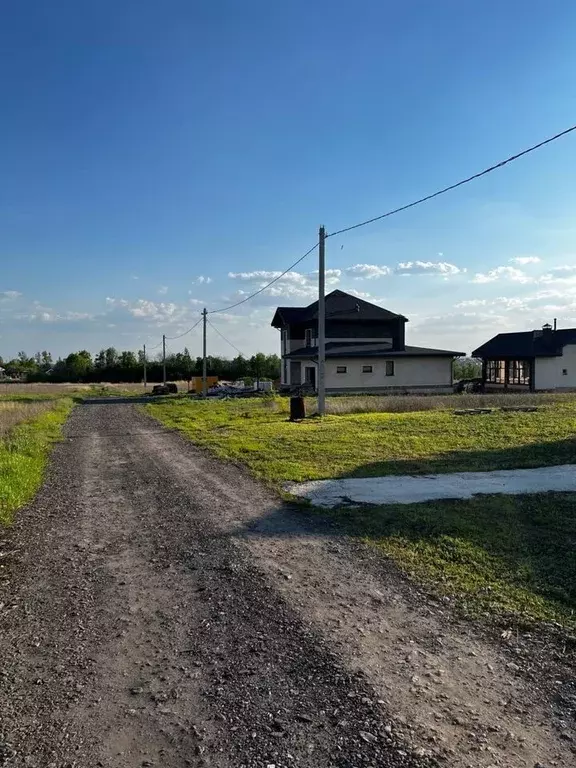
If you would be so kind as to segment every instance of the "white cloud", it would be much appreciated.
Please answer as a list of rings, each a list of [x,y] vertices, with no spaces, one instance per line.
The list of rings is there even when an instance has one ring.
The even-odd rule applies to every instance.
[[[134,301],[130,301],[120,298],[111,298],[109,297],[105,299],[110,310],[116,310],[126,313],[133,318],[140,320],[145,320],[158,325],[183,323],[198,316],[197,311],[192,310],[188,304],[181,305],[173,302],[157,302],[145,299],[138,299]]]
[[[67,311],[59,313],[52,311],[40,311],[25,315],[18,315],[17,319],[26,319],[32,322],[50,323],[65,322],[75,322],[94,319],[94,315],[90,313]]]
[[[311,281],[310,275],[293,271],[290,271],[283,275],[281,271],[277,271],[255,270],[257,271],[235,273],[231,272],[227,273],[229,278],[245,282],[261,282],[263,285],[272,280],[281,278],[284,282],[296,284],[304,285]]]
[[[168,287],[166,286],[160,286],[158,289],[158,294],[162,295],[166,295],[168,291]]]
[[[477,273],[471,281],[473,283],[483,284],[497,281],[501,279],[507,279],[514,282],[525,283],[534,282],[534,278],[527,275],[521,270],[514,267],[506,266],[499,266],[486,273]]]
[[[541,261],[540,257],[536,256],[522,256],[518,257],[510,258],[510,262],[521,265],[533,264],[540,263]]]
[[[350,289],[346,291],[346,292],[356,297],[372,303],[379,304],[383,303],[386,300],[383,298],[376,297],[369,293],[356,290],[357,289]]]
[[[487,300],[483,299],[474,299],[470,300],[465,300],[455,304],[455,308],[460,308],[473,307],[484,306],[487,304]]]
[[[212,283],[212,279],[211,277],[207,277],[203,275],[200,275],[192,281],[192,284],[208,284]]]
[[[458,274],[467,271],[445,261],[438,262],[426,261],[416,261],[400,262],[395,269],[395,273],[401,275],[424,274],[436,274],[446,276]]]
[[[23,295],[21,292],[13,290],[0,291],[0,300],[4,300],[8,301],[17,299]]]
[[[345,269],[346,274],[357,279],[374,279],[388,275],[392,272],[389,267],[384,265],[363,264],[355,264]]]
[[[241,300],[258,290],[266,289],[257,298],[258,302],[270,303],[271,299],[283,298],[287,300],[312,300],[317,294],[318,272],[302,273],[295,271],[290,271],[285,274],[279,271],[256,270],[251,272],[227,273],[230,279],[252,284],[249,290],[238,290],[232,298],[223,299],[223,301],[232,301]],[[342,270],[338,269],[327,269],[325,275],[326,286],[336,286],[340,281]],[[271,281],[275,281],[272,285],[268,286]]]
[[[338,269],[326,269],[325,272],[325,281],[326,285],[335,285],[339,283],[341,278],[342,270]],[[317,283],[318,279],[318,270],[313,272],[307,277]]]

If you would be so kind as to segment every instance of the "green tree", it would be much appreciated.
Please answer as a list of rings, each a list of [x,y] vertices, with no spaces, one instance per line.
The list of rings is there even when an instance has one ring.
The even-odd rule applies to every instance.
[[[475,358],[466,358],[455,359],[453,371],[455,380],[472,379],[481,377],[482,373],[482,366],[481,361]]]
[[[64,365],[67,374],[72,381],[78,381],[82,380],[88,376],[92,369],[92,359],[90,354],[87,350],[84,350],[67,355]]]
[[[120,355],[119,360],[119,364],[121,368],[126,369],[130,369],[134,368],[138,366],[138,361],[135,354],[131,351],[123,351]]]

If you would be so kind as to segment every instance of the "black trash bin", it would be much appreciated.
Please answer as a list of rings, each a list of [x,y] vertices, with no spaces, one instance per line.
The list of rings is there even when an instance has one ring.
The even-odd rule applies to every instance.
[[[301,396],[294,396],[290,398],[290,421],[296,421],[304,419],[306,415],[304,398]]]

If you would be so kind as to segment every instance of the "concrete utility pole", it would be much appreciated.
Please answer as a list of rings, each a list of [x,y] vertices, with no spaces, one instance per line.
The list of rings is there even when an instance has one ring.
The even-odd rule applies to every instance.
[[[207,322],[207,315],[208,313],[206,308],[204,308],[202,313],[203,319],[203,354],[202,377],[202,393],[204,398],[208,397],[207,396],[207,365],[206,344]]]
[[[325,244],[326,234],[325,227],[321,226],[319,230],[319,266],[318,289],[319,294],[318,303],[318,407],[318,414],[321,416],[325,415]]]
[[[166,344],[165,346],[166,337],[164,334],[162,338],[163,360],[163,384],[166,384]]]
[[[147,386],[147,369],[146,350],[146,346],[144,343],[143,348],[143,377],[144,387],[146,390]]]

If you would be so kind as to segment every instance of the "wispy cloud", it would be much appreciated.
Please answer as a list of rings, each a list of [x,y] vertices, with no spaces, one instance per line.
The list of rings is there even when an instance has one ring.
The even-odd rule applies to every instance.
[[[515,257],[510,259],[510,262],[521,265],[536,264],[541,262],[540,257],[536,256],[521,256]]]
[[[21,292],[13,290],[0,291],[0,301],[8,301],[17,299],[23,295]]]
[[[385,276],[391,274],[391,269],[385,265],[379,265],[360,263],[351,266],[345,269],[346,275],[354,278],[355,279],[373,279]]]
[[[49,311],[41,311],[18,315],[16,319],[25,319],[31,322],[52,323],[56,323],[61,322],[66,323],[70,323],[94,319],[95,315],[89,313],[69,311],[57,312],[51,310]]]
[[[438,262],[417,260],[415,261],[400,262],[395,269],[394,272],[399,275],[414,275],[435,274],[445,276],[455,275],[467,271],[448,262],[440,261]]]
[[[520,283],[527,283],[534,282],[534,278],[528,275],[524,272],[516,267],[504,266],[499,266],[485,273],[476,273],[470,282],[480,284],[491,283],[502,279]]]
[[[168,292],[168,287],[166,286],[160,286],[158,289],[158,294],[162,295],[166,295]]]
[[[486,299],[473,299],[471,300],[464,300],[454,305],[456,309],[457,308],[461,308],[474,307],[484,306],[488,303]]]
[[[190,306],[186,304],[182,305],[171,302],[157,302],[141,298],[134,301],[130,301],[122,298],[106,297],[106,303],[109,310],[113,309],[125,313],[134,318],[145,320],[158,324],[173,324],[188,319],[191,315],[192,310]]]
[[[197,276],[192,282],[192,284],[208,284],[212,283],[212,279],[213,278],[202,275]]]

